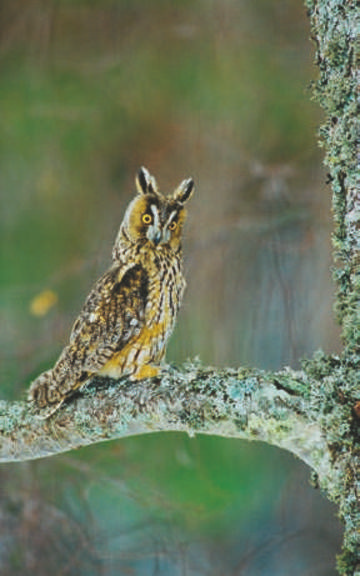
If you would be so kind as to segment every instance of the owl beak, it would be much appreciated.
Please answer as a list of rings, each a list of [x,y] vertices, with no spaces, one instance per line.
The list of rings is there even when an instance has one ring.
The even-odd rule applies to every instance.
[[[152,226],[148,229],[147,238],[156,246],[157,246],[161,243],[162,239],[162,231],[158,227]]]
[[[156,230],[153,236],[153,242],[155,246],[158,246],[160,243],[162,239],[162,234],[161,230]]]

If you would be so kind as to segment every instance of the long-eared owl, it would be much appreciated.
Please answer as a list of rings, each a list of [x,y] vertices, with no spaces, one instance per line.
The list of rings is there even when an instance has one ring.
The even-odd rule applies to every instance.
[[[46,408],[55,411],[68,396],[81,387],[94,375],[102,375],[117,378],[126,374],[132,381],[157,376],[164,356],[167,342],[173,330],[185,287],[185,281],[182,270],[182,231],[186,215],[185,204],[193,193],[194,183],[191,178],[184,180],[169,197],[159,192],[155,179],[145,168],[141,168],[136,178],[137,194],[128,206],[114,245],[112,255],[113,262],[111,267],[97,282],[86,299],[84,306],[72,329],[69,343],[63,350],[53,368],[43,373],[30,385],[29,398],[40,408]]]

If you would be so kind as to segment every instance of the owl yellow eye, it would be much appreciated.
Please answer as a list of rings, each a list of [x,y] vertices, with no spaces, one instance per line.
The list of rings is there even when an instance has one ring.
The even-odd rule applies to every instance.
[[[175,230],[177,226],[177,222],[176,221],[172,221],[169,225],[168,227],[170,231],[171,231]]]
[[[151,223],[152,221],[152,217],[151,215],[146,213],[146,214],[143,215],[142,218],[143,223],[147,224],[147,225]]]

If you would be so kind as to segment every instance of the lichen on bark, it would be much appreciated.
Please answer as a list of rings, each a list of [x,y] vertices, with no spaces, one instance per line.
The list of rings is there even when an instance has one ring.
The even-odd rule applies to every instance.
[[[327,389],[321,400],[323,407],[323,424],[332,454],[332,470],[337,473],[337,480],[327,495],[339,505],[339,514],[345,525],[343,553],[338,562],[339,573],[349,576],[360,575],[360,352],[360,119],[360,9],[357,0],[305,0],[310,17],[312,37],[316,45],[316,61],[320,71],[319,78],[314,87],[314,94],[325,112],[325,120],[320,129],[321,144],[325,150],[325,163],[329,172],[328,179],[332,186],[332,202],[334,221],[333,245],[335,262],[334,277],[337,285],[336,310],[342,329],[344,348],[337,366],[330,366],[314,359],[310,368],[314,377]]]
[[[359,153],[360,133],[360,25],[359,4],[354,0],[307,0],[306,4],[310,15],[312,35],[316,45],[316,61],[320,70],[319,78],[314,86],[314,95],[326,113],[325,120],[320,129],[321,144],[325,150],[325,163],[329,171],[329,179],[332,183],[334,227],[333,238],[334,254],[337,266],[333,269],[338,288],[336,303],[339,321],[341,321],[346,352],[358,354],[360,350],[360,235],[360,175],[359,171],[360,159]]]

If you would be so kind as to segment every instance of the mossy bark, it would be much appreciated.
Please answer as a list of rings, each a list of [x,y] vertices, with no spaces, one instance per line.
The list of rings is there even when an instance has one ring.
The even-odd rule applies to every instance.
[[[329,180],[332,184],[334,225],[333,241],[335,261],[334,275],[337,285],[336,310],[342,329],[344,348],[336,370],[328,370],[323,362],[313,362],[313,376],[320,379],[322,388],[327,380],[333,393],[324,395],[324,406],[328,405],[327,430],[329,446],[333,453],[333,469],[338,468],[337,489],[328,491],[328,496],[338,503],[340,515],[345,526],[344,551],[338,562],[340,574],[360,576],[360,353],[360,131],[360,4],[355,0],[305,0],[310,18],[312,36],[316,45],[316,60],[320,71],[319,78],[314,87],[314,94],[325,112],[325,121],[320,130],[321,142],[325,150],[325,163],[329,171]]]
[[[252,369],[217,369],[190,362],[183,366],[181,370],[168,367],[163,372],[161,383],[147,379],[136,384],[125,379],[118,381],[108,378],[94,378],[82,394],[73,397],[49,418],[45,418],[26,402],[0,403],[0,461],[26,460],[47,456],[97,442],[131,435],[163,431],[186,431],[190,436],[198,433],[213,434],[250,440],[260,440],[291,451],[313,468],[324,481],[328,477],[331,455],[319,417],[321,405],[317,382],[304,372],[287,369],[274,373]],[[312,398],[315,389],[317,398]]]
[[[345,350],[350,356],[353,352],[357,359],[360,349],[360,233],[360,153],[359,149],[360,137],[360,6],[356,0],[307,0],[313,38],[316,44],[316,61],[320,70],[319,78],[314,87],[314,95],[324,109],[326,116],[325,123],[320,127],[321,142],[325,150],[325,163],[329,170],[329,180],[332,184],[333,196],[334,229],[333,238],[334,253],[337,263],[334,273],[338,288],[337,297],[337,308],[338,316],[343,328]]]

